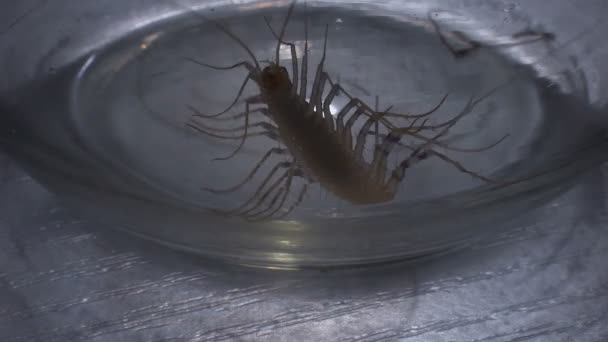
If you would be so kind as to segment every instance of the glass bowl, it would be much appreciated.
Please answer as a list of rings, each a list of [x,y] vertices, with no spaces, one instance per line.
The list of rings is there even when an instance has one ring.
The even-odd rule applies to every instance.
[[[0,86],[1,135],[3,148],[43,184],[80,213],[107,225],[172,247],[232,263],[273,268],[316,268],[363,265],[413,259],[448,251],[509,228],[510,220],[553,199],[576,182],[579,175],[605,160],[606,56],[602,35],[607,26],[602,17],[608,4],[601,1],[553,1],[551,7],[540,1],[297,1],[287,22],[289,1],[123,1],[87,2],[60,0],[1,5],[5,24],[0,33],[0,61],[5,70]],[[309,101],[328,32],[324,69],[341,90],[333,100],[326,98],[327,119],[316,109],[309,117],[293,97],[281,97],[284,121],[258,113],[232,117],[245,109],[245,101],[261,91],[252,80],[231,110],[215,118],[193,118],[193,114],[218,114],[233,101],[249,71],[244,66],[220,71],[202,64],[227,66],[243,61],[264,66],[280,61],[294,81],[290,46],[279,46],[269,26],[279,35],[285,21],[284,41],[292,43],[301,69],[305,50],[309,54],[305,101]],[[357,116],[353,111],[340,113],[351,95],[366,104],[365,115],[340,132],[336,123]],[[367,200],[377,188],[362,188],[356,201],[350,191],[371,178],[371,165],[379,166],[376,186],[389,193],[383,200]],[[383,111],[389,106],[392,113],[420,114],[438,107],[425,118],[434,129]],[[233,191],[208,191],[232,187],[244,179],[243,186]],[[333,124],[309,124],[315,116]],[[244,124],[249,134],[239,149]],[[397,144],[395,132],[406,132]],[[381,114],[385,121],[367,119]],[[326,83],[323,98],[331,91]]]

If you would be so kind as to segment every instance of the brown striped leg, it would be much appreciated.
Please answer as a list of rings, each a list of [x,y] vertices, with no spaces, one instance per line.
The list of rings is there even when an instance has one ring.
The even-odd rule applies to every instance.
[[[309,181],[302,186],[300,191],[295,202],[286,210],[276,217],[276,219],[280,219],[284,218],[290,214],[294,209],[300,205],[304,198],[312,181],[309,180]]]
[[[386,184],[386,185],[390,192],[396,193],[398,187],[404,178],[406,171],[408,168],[425,159],[428,158],[427,150],[431,142],[429,142],[415,148],[408,157],[404,160],[397,166],[395,168]],[[437,139],[441,136],[443,132],[434,137],[433,139]]]
[[[215,212],[226,215],[235,216],[242,214],[242,211],[255,201],[258,200],[254,205],[254,207],[259,206],[261,202],[264,202],[260,198],[269,182],[270,182],[276,173],[281,169],[288,169],[293,166],[293,162],[281,162],[276,164],[257,188],[253,195],[250,197],[242,204],[236,208],[229,210],[224,210],[214,209]],[[278,179],[283,179],[286,177],[286,173],[282,176]],[[271,187],[277,182],[276,180]],[[273,186],[275,187],[279,185]]]
[[[249,218],[249,220],[260,221],[271,219],[280,219],[285,217],[295,209],[302,201],[307,191],[309,184],[313,181],[307,178],[302,170],[297,168],[293,168],[289,171],[290,174],[282,187],[272,200],[267,210],[257,213],[254,218]],[[293,177],[299,177],[304,178],[308,181],[301,187],[295,202],[285,210],[285,204],[288,196],[291,192],[292,181]],[[277,216],[277,214],[280,210],[284,211]],[[275,205],[278,199],[278,205]],[[259,215],[265,213],[262,217]]]
[[[266,207],[263,209],[245,216],[245,218],[251,221],[262,221],[266,220],[271,217],[283,207],[290,192],[293,179],[294,175],[293,169],[287,170],[287,176],[282,185],[278,189]]]
[[[443,141],[438,140],[434,142],[434,145],[450,151],[465,153],[475,153],[484,151],[492,148],[503,142],[505,140],[510,136],[510,134],[506,134],[496,141],[488,145],[481,147],[457,147],[451,146],[447,144]],[[380,139],[384,139],[388,137],[388,134],[379,134]],[[425,138],[420,139],[427,143],[431,139],[424,137]],[[376,132],[370,131],[367,133],[370,135],[376,135]],[[405,147],[409,146],[404,144],[400,142],[399,141],[398,145]]]
[[[444,154],[439,152],[432,149],[427,149],[426,152],[430,156],[434,156],[448,163],[463,173],[467,174],[475,178],[479,179],[488,183],[500,183],[496,180],[494,180],[484,176],[474,171],[470,170],[465,167],[459,162],[449,157]],[[417,148],[408,145],[403,146],[413,151]]]
[[[288,169],[277,179],[270,185],[266,191],[262,193],[257,202],[251,207],[238,213],[239,216],[244,217],[250,217],[261,207],[263,207],[265,201],[269,198],[271,202],[277,203],[275,198],[279,199],[277,198],[281,195],[276,194],[285,188],[281,186],[281,185],[290,178],[290,169]],[[267,206],[266,209],[262,209],[263,213],[271,206]]]

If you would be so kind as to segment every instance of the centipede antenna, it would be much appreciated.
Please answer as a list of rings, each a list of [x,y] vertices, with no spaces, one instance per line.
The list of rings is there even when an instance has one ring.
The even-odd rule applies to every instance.
[[[197,111],[197,112],[196,116],[206,118],[216,118],[223,115],[224,114],[231,110],[236,104],[241,97],[248,82],[252,77],[251,72],[245,79],[241,85],[237,94],[237,95],[231,103],[223,110],[217,113],[209,115]]]
[[[251,49],[234,33],[218,20],[210,18],[203,14],[191,8],[189,8],[191,12],[206,22],[211,22],[220,30],[230,37],[236,42],[245,50],[252,60],[255,65],[256,70],[261,74],[261,69],[257,60],[257,58]]]
[[[215,20],[212,20],[216,26],[217,27],[226,34],[237,42],[248,54],[252,59],[255,65],[257,71],[261,73],[261,69],[259,64],[257,58],[251,49],[235,34],[229,30],[229,29],[219,22]]]

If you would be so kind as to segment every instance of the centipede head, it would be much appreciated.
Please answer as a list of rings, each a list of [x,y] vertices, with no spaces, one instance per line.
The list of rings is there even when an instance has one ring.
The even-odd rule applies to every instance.
[[[292,85],[287,69],[277,64],[273,63],[266,67],[262,70],[261,79],[261,85],[265,90],[270,91],[274,91],[283,89],[287,90],[291,88]]]

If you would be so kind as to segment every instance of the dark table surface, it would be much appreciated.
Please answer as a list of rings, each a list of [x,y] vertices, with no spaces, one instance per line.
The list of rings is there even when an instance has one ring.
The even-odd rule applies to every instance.
[[[463,251],[415,264],[395,265],[369,269],[322,272],[265,271],[216,264],[97,226],[58,204],[56,199],[5,156],[0,157],[0,341],[306,341],[608,341],[608,240],[606,190],[607,170],[600,168],[587,174],[578,186],[544,207],[524,217],[517,217],[514,229],[491,237]]]

